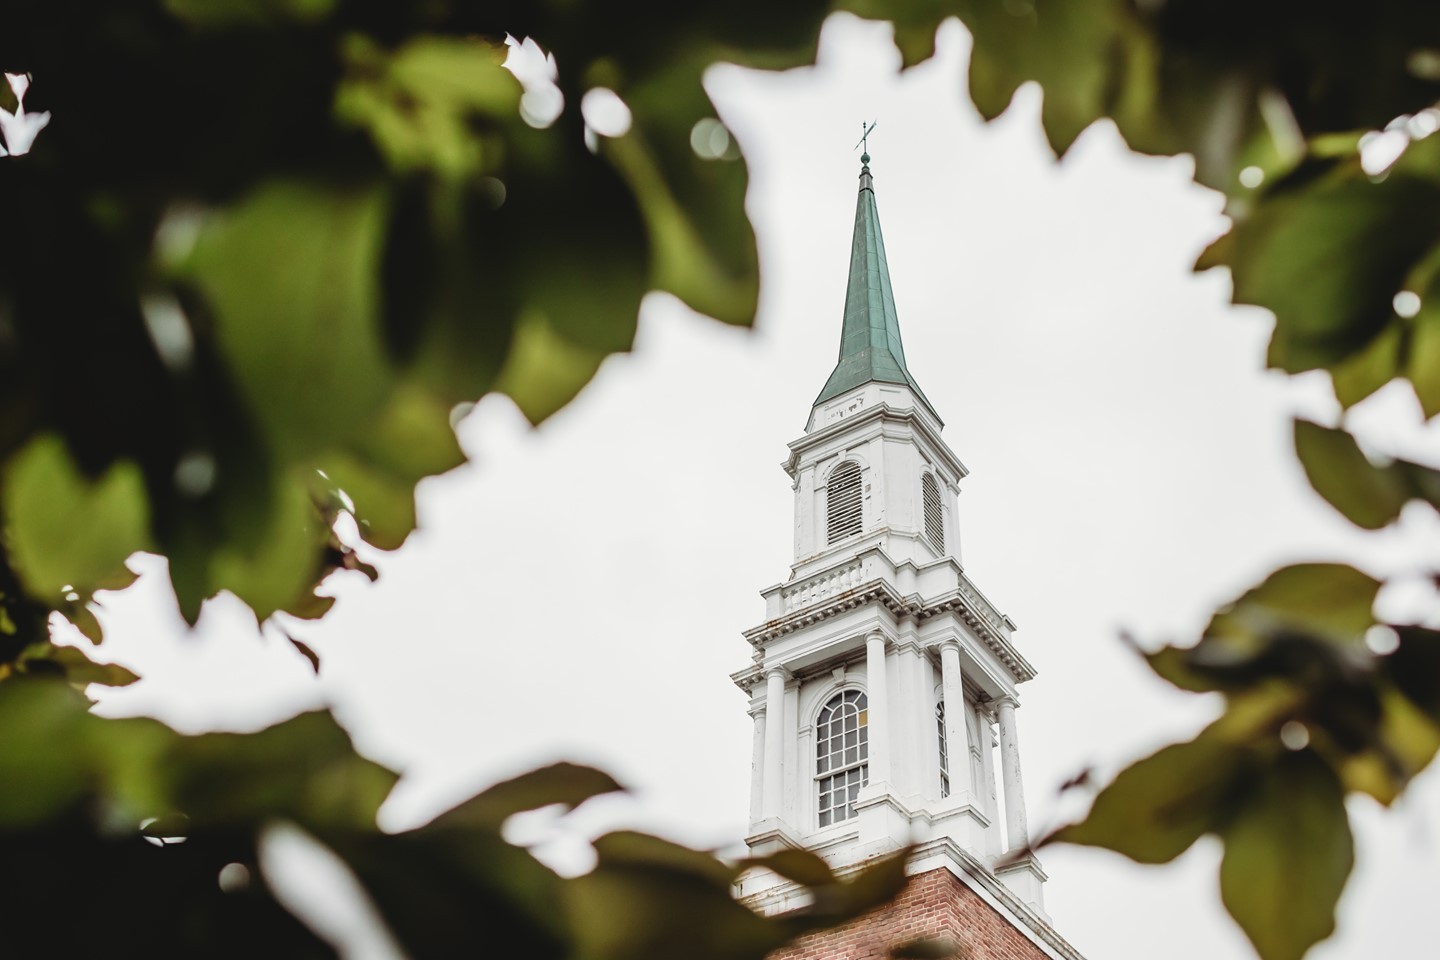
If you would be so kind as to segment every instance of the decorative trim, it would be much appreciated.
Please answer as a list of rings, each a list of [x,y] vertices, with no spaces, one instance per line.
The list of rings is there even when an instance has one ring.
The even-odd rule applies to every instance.
[[[963,479],[970,472],[948,447],[935,429],[913,408],[902,408],[891,406],[883,401],[851,416],[842,418],[820,427],[789,444],[791,457],[783,464],[788,474],[795,476],[802,453],[807,450],[824,444],[840,434],[852,431],[860,426],[874,422],[906,422],[927,441],[937,455],[958,479]]]
[[[745,693],[752,696],[756,687],[763,685],[764,681],[764,674],[758,665],[753,665],[730,675],[732,681]]]
[[[917,593],[904,598],[882,577],[840,592],[814,605],[796,611],[746,631],[743,637],[759,651],[779,638],[865,605],[879,604],[897,618],[910,617],[918,624],[948,612],[953,612],[968,625],[1018,684],[1036,677],[1036,669],[1025,660],[1003,634],[999,625],[982,610],[979,594],[962,581],[960,589],[944,599],[926,605]],[[751,672],[747,670],[731,677],[745,690],[743,679]]]

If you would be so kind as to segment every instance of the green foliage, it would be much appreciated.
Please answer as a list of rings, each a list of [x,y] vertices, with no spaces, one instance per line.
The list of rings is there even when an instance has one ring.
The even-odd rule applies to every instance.
[[[1165,863],[1180,855],[1204,834],[1214,829],[1218,811],[1231,799],[1245,771],[1242,750],[1218,723],[1190,742],[1171,745],[1125,769],[1097,799],[1085,822],[1060,829],[1053,840],[1105,847],[1141,863]]]
[[[786,66],[811,61],[823,4],[703,3],[649,15],[651,30],[638,35],[611,8],[310,0],[129,0],[95,11],[65,0],[7,8],[0,67],[35,75],[28,106],[63,118],[0,172],[0,462],[0,825],[9,852],[6,906],[48,933],[47,950],[61,956],[91,951],[92,930],[108,929],[120,954],[326,957],[334,952],[275,900],[257,863],[265,825],[290,822],[339,855],[408,955],[419,958],[489,951],[496,942],[523,943],[527,956],[607,959],[652,954],[755,959],[815,926],[847,920],[887,900],[904,880],[900,856],[842,883],[818,857],[796,851],[736,864],[636,833],[601,838],[594,872],[565,880],[499,834],[511,814],[621,789],[602,772],[558,764],[491,788],[417,830],[385,835],[374,819],[395,775],[359,757],[329,715],[308,714],[261,733],[183,737],[152,721],[97,719],[75,688],[134,682],[134,673],[49,641],[49,617],[58,612],[98,644],[94,594],[133,580],[125,560],[138,549],[164,554],[182,614],[193,624],[207,599],[228,589],[258,615],[322,616],[332,602],[314,589],[339,567],[377,574],[334,535],[336,516],[348,511],[371,547],[396,549],[415,527],[414,486],[464,461],[450,424],[453,408],[500,390],[536,424],[569,402],[610,354],[630,349],[642,296],[659,289],[728,324],[750,324],[759,288],[754,238],[742,206],[748,177],[738,148],[695,152],[691,130],[717,124],[701,76],[719,58]],[[555,58],[558,117],[527,108],[523,84],[503,66],[506,34],[537,39]],[[764,867],[811,889],[808,912],[767,920],[733,900],[732,885],[744,870]],[[579,103],[596,86],[615,91],[631,110],[630,130],[605,138],[585,129]],[[71,921],[77,877],[106,893],[86,925]],[[134,923],[162,903],[164,922]]]
[[[1440,139],[1410,119],[1440,102],[1440,76],[1417,50],[1440,35],[1440,12],[1393,1],[1367,7],[1364,31],[1322,5],[1277,7],[1175,0],[1155,4],[1030,2],[986,4],[957,1],[951,6],[975,36],[969,80],[976,106],[987,119],[1004,111],[1018,86],[1032,80],[1043,87],[1042,123],[1052,146],[1062,155],[1089,123],[1108,117],[1137,151],[1194,156],[1196,181],[1224,192],[1233,226],[1200,257],[1196,269],[1230,268],[1235,302],[1264,306],[1276,316],[1267,362],[1282,371],[1327,370],[1341,404],[1349,408],[1397,377],[1409,381],[1427,418],[1440,411],[1440,289]],[[1168,862],[1208,832],[1226,844],[1220,884],[1225,904],[1265,960],[1294,960],[1333,930],[1333,912],[1353,860],[1343,794],[1358,790],[1389,804],[1433,758],[1440,740],[1434,633],[1421,627],[1376,624],[1371,610],[1380,582],[1343,564],[1307,564],[1283,568],[1214,616],[1197,645],[1146,654],[1155,673],[1186,691],[1223,693],[1227,712],[1199,736],[1134,763],[1099,794],[1088,817],[1049,839],[1105,846],[1145,863]],[[1436,470],[1403,460],[1373,462],[1347,431],[1296,421],[1296,451],[1315,490],[1351,521],[1369,530],[1386,527],[1412,499],[1440,507]],[[1383,130],[1404,149],[1384,170],[1362,155],[1362,145]],[[902,50],[917,49],[926,25],[901,15]],[[1373,652],[1364,638],[1374,628],[1399,644]]]
[[[181,610],[193,623],[206,599],[228,588],[257,612],[321,616],[329,605],[314,589],[335,568],[368,569],[331,532],[345,510],[374,547],[397,548],[414,528],[414,485],[461,462],[449,411],[490,391],[506,392],[534,423],[570,402],[608,355],[630,348],[641,297],[661,289],[726,323],[749,324],[759,290],[754,239],[742,208],[747,174],[737,148],[695,150],[691,133],[716,123],[700,77],[717,59],[776,68],[810,62],[826,4],[731,0],[645,9],[646,31],[632,29],[639,7],[344,0],[123,0],[97,12],[72,0],[23,0],[7,9],[0,68],[36,75],[27,106],[56,116],[27,156],[4,159],[0,188],[0,676],[0,823],[17,883],[6,904],[52,931],[52,953],[89,952],[88,929],[127,930],[125,953],[326,956],[332,951],[272,899],[255,865],[262,822],[292,821],[342,856],[406,949],[418,958],[491,945],[502,930],[539,957],[758,956],[811,926],[854,916],[898,888],[898,859],[841,885],[817,857],[795,852],[737,865],[635,833],[603,838],[593,874],[565,881],[498,835],[510,813],[617,789],[602,773],[556,766],[493,788],[420,829],[386,836],[373,817],[394,776],[357,757],[330,718],[310,715],[257,735],[183,738],[150,721],[101,721],[62,683],[128,683],[134,676],[49,642],[49,618],[58,612],[99,643],[93,592],[127,584],[126,557],[142,548],[166,555]],[[1440,9],[1390,0],[1343,19],[1324,5],[1032,0],[845,0],[838,8],[893,20],[905,64],[929,57],[939,21],[958,15],[975,36],[968,86],[983,117],[999,116],[1023,83],[1041,84],[1045,135],[1061,155],[1091,123],[1108,117],[1137,151],[1194,156],[1196,181],[1226,193],[1232,226],[1196,264],[1230,269],[1235,299],[1275,313],[1268,363],[1282,371],[1326,370],[1347,409],[1398,377],[1411,385],[1427,418],[1440,411],[1440,140],[1408,120],[1440,101]],[[1145,655],[1156,674],[1182,689],[1222,695],[1226,712],[1197,737],[1134,763],[1098,796],[1090,815],[1053,839],[1110,847],[1145,863],[1169,861],[1206,833],[1221,837],[1223,900],[1266,960],[1294,960],[1327,934],[1353,856],[1343,796],[1360,791],[1390,804],[1440,748],[1440,633],[1373,620],[1379,581],[1340,563],[1282,568],[1215,616],[1198,642]],[[1358,526],[1384,528],[1413,500],[1440,506],[1436,470],[1407,461],[1373,461],[1347,431],[1297,421],[1295,448],[1315,490]],[[501,64],[504,35],[534,38],[556,57],[559,116],[525,118],[527,92]],[[731,881],[760,865],[813,889],[811,913],[764,921],[730,899]],[[592,88],[613,90],[631,109],[631,128],[612,138],[586,131],[578,105]],[[1381,129],[1408,141],[1387,170],[1363,160],[1360,145]],[[101,897],[87,926],[71,922],[77,866]],[[139,924],[139,896],[182,921]],[[216,882],[228,864],[249,865],[244,889]],[[933,956],[942,946],[915,944],[896,955]]]
[[[809,856],[803,878],[824,910],[767,920],[732,900],[729,884],[753,863],[730,863],[641,834],[616,833],[596,841],[601,865],[582,878],[564,879],[499,835],[509,815],[559,802],[571,807],[621,787],[599,771],[567,764],[551,766],[498,785],[423,826],[391,835],[378,830],[374,818],[396,775],[355,754],[345,733],[324,712],[303,715],[256,734],[180,735],[151,720],[103,720],[87,713],[85,701],[57,679],[0,683],[0,783],[25,782],[25,790],[0,790],[0,831],[7,848],[7,904],[47,936],[47,947],[60,956],[81,952],[96,927],[71,922],[76,868],[84,866],[87,887],[104,890],[101,915],[138,917],[147,903],[165,903],[167,922],[132,925],[122,950],[175,957],[195,952],[239,957],[260,949],[278,957],[332,956],[332,951],[278,905],[258,865],[262,835],[271,823],[292,823],[329,848],[351,869],[408,955],[419,958],[489,951],[500,938],[537,957],[616,958],[679,952],[698,958],[757,957],[822,924],[849,919],[891,898],[903,882],[903,855],[884,861],[850,881],[840,882],[818,858]]]
[[[116,463],[94,481],[81,474],[58,437],[41,436],[8,461],[0,495],[0,509],[11,519],[7,527],[10,561],[27,591],[35,599],[57,606],[67,593],[91,594],[96,589],[121,585],[129,579],[124,562],[133,552],[148,547],[146,504],[140,474],[131,463]]]
[[[702,158],[691,148],[690,129],[714,115],[699,79],[721,54],[788,65],[810,60],[823,6],[764,11],[774,28],[758,41],[747,26],[752,4],[701,4],[656,21],[672,42],[657,46],[621,27],[611,11],[581,6],[513,8],[295,0],[217,4],[129,0],[94,18],[70,1],[8,10],[0,66],[34,74],[29,107],[62,117],[24,158],[8,158],[0,188],[9,226],[0,244],[0,278],[8,345],[0,354],[0,462],[8,476],[3,507],[20,584],[34,602],[53,606],[62,586],[83,606],[102,577],[136,548],[165,553],[182,611],[193,622],[206,598],[228,588],[265,619],[276,610],[311,616],[323,607],[313,589],[343,558],[328,534],[337,511],[353,510],[366,540],[389,550],[414,529],[414,484],[463,460],[448,425],[451,408],[501,389],[536,423],[570,401],[607,355],[630,348],[641,297],[657,288],[729,323],[749,324],[759,289],[754,240],[742,206],[747,174],[737,150]],[[522,84],[504,67],[506,34],[537,37],[556,58],[559,117],[525,116]],[[600,84],[628,99],[634,122],[624,136],[587,139],[579,101]],[[165,110],[116,110],[117,82],[134,102],[163,98]],[[104,536],[66,537],[65,522]],[[22,500],[39,492],[48,502],[32,512]]]
[[[1440,634],[1419,627],[1378,627],[1399,639],[1394,652],[1372,653],[1363,640],[1377,626],[1371,610],[1380,582],[1350,568],[1329,563],[1285,567],[1215,615],[1198,645],[1188,648],[1167,647],[1145,656],[1158,675],[1187,691],[1223,693],[1227,710],[1194,740],[1166,747],[1126,768],[1098,795],[1085,821],[1061,828],[1045,840],[1104,846],[1145,864],[1172,861],[1205,834],[1217,834],[1226,848],[1220,876],[1223,902],[1265,958],[1296,958],[1333,931],[1334,910],[1354,860],[1343,794],[1354,789],[1389,804],[1440,748],[1440,672],[1410,669],[1440,654]]]
[[[1430,138],[1411,145],[1379,182],[1363,170],[1358,153],[1313,158],[1278,180],[1254,201],[1249,213],[1201,259],[1205,266],[1224,264],[1232,269],[1235,302],[1265,306],[1278,318],[1269,353],[1269,365],[1294,373],[1338,366],[1360,354],[1394,324],[1402,341],[1393,356],[1398,361],[1410,325],[1396,315],[1392,301],[1440,242],[1440,233],[1433,226],[1440,214],[1440,141]],[[1404,372],[1394,366],[1371,375],[1375,387]],[[1340,399],[1355,402],[1363,389]]]
[[[1311,753],[1286,754],[1253,785],[1245,802],[1223,826],[1225,853],[1220,872],[1221,895],[1226,906],[1265,957],[1299,960],[1311,944],[1328,936],[1334,930],[1334,909],[1353,863],[1352,839],[1344,806],[1343,790],[1333,770]]]
[[[1331,429],[1303,420],[1295,420],[1296,452],[1311,484],[1319,494],[1354,524],[1373,531],[1394,523],[1406,502],[1420,500],[1440,507],[1440,472],[1408,461],[1396,460],[1382,466],[1370,462],[1351,435],[1343,430]]]

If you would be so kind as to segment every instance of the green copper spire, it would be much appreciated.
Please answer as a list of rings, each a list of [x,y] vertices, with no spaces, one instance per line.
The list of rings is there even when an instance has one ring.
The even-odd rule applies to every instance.
[[[880,227],[872,178],[868,164],[871,158],[867,152],[862,155],[854,233],[838,363],[814,404],[818,405],[866,383],[874,381],[907,385],[933,415],[933,408],[907,369]]]

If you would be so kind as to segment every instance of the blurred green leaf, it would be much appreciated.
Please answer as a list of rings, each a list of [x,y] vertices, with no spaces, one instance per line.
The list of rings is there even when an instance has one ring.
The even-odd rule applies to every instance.
[[[277,610],[307,605],[310,590],[320,576],[320,549],[328,541],[329,527],[314,506],[304,485],[297,481],[281,485],[269,516],[264,519],[264,535],[252,551],[237,545],[217,545],[209,558],[212,587],[229,589],[249,606],[261,621]]]
[[[1125,7],[1116,0],[1078,0],[1069,3],[1052,0],[1005,4],[966,0],[953,7],[974,36],[969,75],[970,95],[984,118],[993,119],[1007,109],[1019,84],[1036,80],[1043,88],[1042,123],[1049,142],[1058,154],[1064,154],[1082,130],[1105,113],[1110,89],[1110,66],[1124,29]]]
[[[557,334],[549,318],[544,313],[528,312],[521,316],[506,363],[495,383],[495,389],[510,396],[532,424],[537,424],[556,412],[593,378],[608,352],[578,345]]]
[[[1368,346],[1330,368],[1335,395],[1344,408],[1349,408],[1370,396],[1400,373],[1406,345],[1404,328],[1396,322],[1388,323]]]
[[[1336,766],[1346,790],[1366,793],[1384,805],[1392,805],[1412,778],[1431,763],[1440,747],[1440,726],[1411,700],[1394,688],[1387,686],[1380,692],[1381,714],[1373,735],[1373,742],[1365,749],[1345,755]]]
[[[832,884],[810,888],[813,899],[811,906],[800,915],[789,919],[802,925],[803,930],[815,929],[855,918],[892,900],[904,887],[907,879],[906,865],[911,853],[910,848],[905,848],[876,860],[870,861],[862,871],[849,878]]]
[[[76,733],[84,718],[85,701],[72,688],[59,680],[18,678],[0,683],[0,829],[24,828],[43,818],[59,816],[82,797],[88,779],[79,757],[84,742]]]
[[[579,938],[575,955],[580,960],[629,960],[636,957],[686,956],[695,960],[744,956],[762,956],[787,941],[787,933],[734,901],[708,876],[672,866],[629,861],[611,865],[602,861],[593,872],[573,879],[565,885],[565,906],[571,924]]]
[[[103,628],[91,607],[90,603],[78,603],[71,604],[64,612],[67,619],[88,639],[97,646],[103,642],[104,637]]]
[[[949,958],[958,958],[964,960],[970,953],[953,939],[943,937],[912,940],[894,947],[890,952],[891,958],[907,958],[907,960],[949,960]]]
[[[1399,328],[1403,325],[1408,337],[1404,343],[1406,349],[1391,376],[1402,375],[1409,378],[1426,418],[1434,417],[1440,410],[1440,244],[1436,244],[1405,280],[1404,291],[1419,298],[1418,311],[1406,320],[1398,320],[1391,325]]]
[[[97,589],[129,578],[124,562],[133,553],[149,546],[147,502],[142,477],[133,464],[118,463],[94,480],[83,476],[58,437],[51,435],[38,438],[10,460],[4,472],[0,499],[11,561],[31,596],[58,607],[69,589],[86,598]]]
[[[368,133],[392,169],[401,174],[427,170],[448,178],[462,178],[497,168],[498,162],[486,154],[498,151],[498,142],[487,144],[471,123],[476,116],[516,120],[521,89],[513,74],[503,68],[506,47],[477,37],[420,36],[389,52],[362,34],[351,34],[343,45],[348,74],[338,87],[335,106],[336,118],[343,124],[359,127]]]
[[[204,223],[186,269],[213,311],[216,333],[228,363],[270,450],[288,463],[348,439],[381,407],[391,379],[379,329],[377,276],[387,211],[386,191],[373,185],[337,186],[295,180],[269,183]]]
[[[1267,307],[1277,316],[1269,352],[1269,364],[1292,373],[1340,365],[1363,352],[1380,337],[1394,316],[1392,301],[1410,273],[1440,239],[1440,183],[1431,172],[1440,162],[1440,142],[1433,138],[1413,144],[1378,183],[1362,170],[1358,155],[1340,161],[1317,161],[1301,168],[1256,199],[1248,215],[1234,226],[1224,260],[1232,272],[1235,302]]]
[[[730,885],[739,870],[708,855],[653,837],[627,832],[603,836],[594,843],[599,862],[591,873],[572,879],[565,888],[565,903],[578,939],[576,956],[585,960],[618,960],[641,956],[684,956],[701,959],[765,954],[789,939],[786,931],[731,899]]]
[[[599,862],[593,872],[570,881],[565,894],[578,940],[577,955],[585,960],[681,955],[701,960],[762,956],[805,932],[853,919],[890,901],[904,885],[908,849],[873,862],[848,881],[834,881],[808,887],[813,903],[806,909],[767,919],[731,899],[731,884],[742,868],[655,837],[626,832],[607,835],[595,842]]]
[[[434,396],[412,383],[400,383],[387,401],[371,430],[358,439],[352,452],[334,453],[320,459],[322,474],[351,498],[360,530],[367,542],[384,550],[399,547],[416,525],[414,489],[420,479],[445,472],[465,461],[449,422],[449,408]]]
[[[279,25],[287,21],[306,23],[322,20],[330,15],[335,6],[335,0],[163,0],[166,10],[183,20],[198,27],[211,29],[250,25]]]
[[[1297,419],[1295,423],[1295,445],[1297,455],[1313,488],[1350,521],[1366,529],[1379,529],[1395,521],[1404,505],[1412,499],[1423,499],[1440,509],[1440,471],[1403,460],[1397,460],[1382,466],[1371,461],[1348,432]]]
[[[126,667],[113,663],[98,663],[90,659],[85,652],[76,647],[50,644],[42,656],[63,668],[65,677],[70,683],[83,686],[90,684],[113,687],[127,686],[137,681],[139,676]]]
[[[1414,625],[1402,625],[1393,628],[1399,641],[1398,647],[1384,659],[1386,675],[1390,682],[1435,723],[1440,725],[1440,631]]]
[[[607,774],[595,769],[566,762],[561,762],[533,770],[492,786],[442,815],[439,820],[447,824],[498,829],[505,820],[514,814],[555,804],[572,808],[596,796],[622,791],[623,787]]]
[[[654,288],[672,293],[695,310],[730,324],[752,324],[758,297],[758,259],[753,232],[743,210],[748,179],[745,164],[730,135],[712,115],[714,109],[700,82],[711,57],[697,54],[624,89],[625,100],[632,113],[631,130],[622,137],[601,139],[602,155],[613,162],[636,197],[649,235],[650,281]],[[705,156],[695,148],[702,143]]]
[[[956,15],[955,5],[948,0],[918,0],[904,4],[886,3],[881,0],[841,0],[836,8],[870,20],[891,21],[894,29],[894,41],[901,54],[903,68],[908,68],[928,59],[935,53],[935,34],[940,24],[946,19]]]
[[[1440,245],[1436,245],[1415,265],[1401,285],[1404,293],[1420,299],[1414,315],[1402,317],[1396,312],[1371,344],[1346,360],[1332,366],[1331,373],[1337,399],[1347,408],[1363,400],[1396,377],[1408,377],[1427,418],[1440,409],[1440,340],[1437,336],[1437,311],[1433,298],[1440,294]],[[1398,292],[1391,306],[1396,311],[1400,310]]]
[[[1241,649],[1254,650],[1261,639],[1281,628],[1310,631],[1342,644],[1357,644],[1367,629],[1375,622],[1372,608],[1381,583],[1348,565],[1328,563],[1306,563],[1287,566],[1273,572],[1262,583],[1216,613],[1204,631],[1205,640],[1221,639]]]
[[[1352,840],[1341,786],[1333,770],[1311,752],[1287,753],[1252,784],[1244,802],[1221,830],[1225,848],[1220,874],[1221,895],[1227,909],[1245,931],[1263,960],[1300,960],[1310,947],[1333,932],[1335,907],[1353,864]]]
[[[1084,821],[1059,829],[1043,842],[1062,842],[1105,847],[1143,864],[1167,863],[1187,850],[1199,837],[1215,829],[1250,771],[1244,744],[1227,735],[1226,727],[1216,722],[1193,740],[1168,746],[1124,769],[1097,797]]]
[[[598,838],[594,843],[595,850],[602,865],[608,868],[637,867],[681,874],[699,881],[712,884],[715,890],[724,893],[728,899],[730,888],[741,869],[739,865],[723,861],[704,851],[695,850],[672,841],[634,831],[616,831]]]
[[[744,860],[738,865],[742,870],[754,867],[769,869],[789,880],[811,887],[824,886],[838,882],[831,868],[822,858],[808,850],[786,849],[761,857]]]
[[[209,734],[180,741],[171,758],[181,776],[176,779],[176,802],[194,817],[257,819],[270,810],[305,824],[348,824],[368,829],[374,826],[376,812],[398,779],[394,773],[356,754],[346,733],[328,713],[307,713],[255,734]]]
[[[317,835],[344,859],[373,899],[385,921],[409,957],[420,960],[486,955],[494,950],[501,935],[507,948],[539,960],[557,960],[569,956],[569,934],[563,914],[557,907],[562,898],[563,881],[525,851],[505,843],[493,829],[460,829],[437,821],[423,828],[392,835],[346,831],[320,831]]]

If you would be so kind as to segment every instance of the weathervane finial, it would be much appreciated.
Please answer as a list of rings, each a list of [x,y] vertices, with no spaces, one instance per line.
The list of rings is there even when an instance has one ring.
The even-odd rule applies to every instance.
[[[878,124],[878,119],[867,124],[862,121],[862,136],[855,146],[863,149],[861,160],[863,165],[868,165],[870,158],[868,151],[868,137]]]

